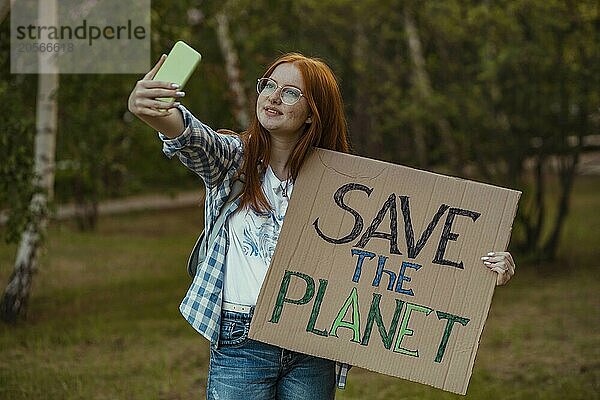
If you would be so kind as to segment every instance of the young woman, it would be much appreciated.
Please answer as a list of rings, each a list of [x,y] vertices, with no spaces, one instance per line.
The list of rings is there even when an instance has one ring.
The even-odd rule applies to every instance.
[[[172,83],[151,81],[165,56],[136,85],[129,98],[129,110],[159,132],[165,154],[170,157],[177,155],[183,163],[201,177],[206,187],[205,212],[205,231],[208,236],[219,214],[225,213],[226,221],[206,259],[198,268],[194,279],[180,307],[181,312],[191,325],[211,342],[207,392],[207,399],[331,399],[335,396],[336,368],[332,361],[302,354],[248,339],[247,335],[255,304],[275,247],[298,172],[312,146],[344,152],[349,152],[347,129],[339,87],[330,68],[320,60],[292,52],[276,59],[258,81],[256,109],[249,129],[239,135],[231,132],[216,132],[201,122],[178,102],[165,103],[155,99],[159,97],[184,97]],[[495,252],[483,257],[485,265],[498,273],[497,284],[505,284],[514,273],[514,263],[509,253]],[[236,180],[243,180],[243,192],[234,202],[227,202]],[[345,378],[346,365],[338,369],[337,377]]]

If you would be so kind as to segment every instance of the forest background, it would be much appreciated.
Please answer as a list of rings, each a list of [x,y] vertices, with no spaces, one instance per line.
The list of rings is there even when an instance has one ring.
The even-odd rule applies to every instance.
[[[600,390],[599,280],[597,274],[600,182],[598,162],[600,114],[600,7],[596,1],[521,0],[505,1],[365,1],[331,0],[263,1],[152,1],[152,64],[179,39],[202,52],[203,59],[186,88],[184,104],[211,127],[243,130],[256,98],[254,84],[267,64],[280,54],[293,50],[325,59],[340,80],[354,154],[523,190],[510,248],[517,260],[518,273],[508,287],[498,289],[484,334],[468,396],[474,398],[595,398]],[[0,161],[0,198],[5,244],[0,245],[0,282],[8,283],[2,299],[0,334],[0,398],[183,398],[200,394],[205,383],[207,347],[177,315],[177,304],[187,284],[183,266],[188,249],[201,225],[201,207],[102,216],[99,212],[102,202],[137,195],[201,190],[201,182],[178,163],[164,158],[156,134],[127,111],[127,97],[140,75],[60,75],[49,98],[56,103],[54,174],[51,190],[35,177],[36,134],[39,130],[40,81],[37,75],[10,74],[10,19],[5,0],[0,3]],[[435,389],[353,369],[347,391],[338,393],[338,398],[454,398]],[[29,228],[44,230],[30,263],[18,264],[17,250]],[[27,294],[21,298],[10,293],[11,281],[28,278]],[[78,212],[72,220],[56,221],[57,209],[71,203]],[[41,198],[43,207],[31,207],[35,198]]]

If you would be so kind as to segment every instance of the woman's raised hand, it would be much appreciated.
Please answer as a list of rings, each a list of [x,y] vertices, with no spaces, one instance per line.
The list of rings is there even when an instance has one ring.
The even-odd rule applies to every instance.
[[[176,99],[183,97],[185,93],[177,90],[179,86],[171,82],[155,81],[152,80],[160,67],[166,59],[166,55],[163,54],[157,63],[142,79],[137,82],[128,99],[128,110],[141,119],[145,117],[165,117],[171,115],[171,109],[179,105],[178,101],[167,102],[161,101],[156,99],[163,97]]]
[[[486,256],[480,257],[486,267],[490,268],[493,271],[497,272],[497,280],[496,285],[503,285],[507,283],[515,273],[515,264],[513,258],[509,252],[489,252]]]

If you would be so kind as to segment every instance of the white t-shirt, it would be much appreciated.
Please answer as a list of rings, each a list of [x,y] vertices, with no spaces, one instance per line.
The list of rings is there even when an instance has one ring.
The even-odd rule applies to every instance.
[[[268,213],[259,214],[250,208],[239,209],[230,217],[228,226],[229,246],[225,261],[225,265],[223,299],[229,302],[246,305],[255,305],[264,279],[274,252],[293,187],[291,180],[280,181],[269,166],[266,171],[261,187],[272,208]]]

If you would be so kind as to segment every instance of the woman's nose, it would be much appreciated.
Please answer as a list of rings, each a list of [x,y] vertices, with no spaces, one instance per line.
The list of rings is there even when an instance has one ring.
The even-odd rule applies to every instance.
[[[268,97],[268,99],[270,102],[278,104],[281,103],[281,98],[280,93],[281,88],[279,87],[277,87],[274,92],[271,93]]]

